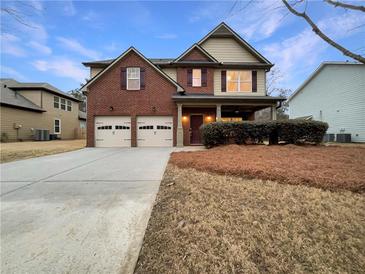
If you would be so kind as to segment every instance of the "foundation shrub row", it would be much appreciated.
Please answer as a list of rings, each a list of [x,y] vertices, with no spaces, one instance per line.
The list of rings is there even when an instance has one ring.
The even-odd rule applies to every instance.
[[[291,120],[258,122],[253,121],[241,122],[216,122],[204,125],[202,127],[203,144],[208,148],[226,144],[258,144],[263,143],[264,140],[268,140],[270,144],[276,144],[280,143],[291,144],[317,144],[321,143],[328,127],[328,124],[320,121],[310,121],[295,119]]]

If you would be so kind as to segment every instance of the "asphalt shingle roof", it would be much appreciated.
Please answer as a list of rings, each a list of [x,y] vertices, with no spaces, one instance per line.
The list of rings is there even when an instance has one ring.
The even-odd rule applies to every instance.
[[[38,83],[36,82],[29,83],[25,82],[18,82],[13,79],[1,79],[1,81],[8,81],[8,85],[7,83],[8,88],[15,90],[39,89],[43,89],[48,91],[54,94],[59,95],[68,99],[75,101],[80,102],[80,100],[66,93],[47,83],[41,82]]]
[[[35,111],[43,112],[46,111],[39,106],[35,104],[20,94],[15,91],[11,89],[10,89],[8,85],[11,85],[16,84],[16,81],[11,79],[1,79],[0,82],[0,103],[6,105],[27,109]]]

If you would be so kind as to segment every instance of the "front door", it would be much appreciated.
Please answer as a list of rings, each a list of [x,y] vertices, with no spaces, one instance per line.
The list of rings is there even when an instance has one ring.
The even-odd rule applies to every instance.
[[[203,115],[191,115],[190,120],[190,132],[191,130],[190,144],[200,144],[202,143],[201,139],[201,135],[200,128],[203,123]]]

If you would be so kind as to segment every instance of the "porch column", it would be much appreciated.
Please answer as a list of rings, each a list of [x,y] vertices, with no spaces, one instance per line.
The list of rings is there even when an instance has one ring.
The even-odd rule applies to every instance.
[[[216,107],[216,121],[221,121],[221,104],[217,104]]]
[[[272,120],[277,120],[277,118],[276,105],[275,105],[271,107],[271,116]]]
[[[182,117],[182,104],[177,104],[178,109],[177,126],[177,147],[183,147],[183,134]]]

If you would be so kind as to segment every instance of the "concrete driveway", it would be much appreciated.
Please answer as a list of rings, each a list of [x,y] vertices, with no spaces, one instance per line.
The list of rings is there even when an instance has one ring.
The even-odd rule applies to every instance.
[[[133,272],[155,197],[167,163],[171,149],[167,148],[87,148],[81,150],[43,157],[3,164],[1,166],[1,268],[3,273],[129,273]]]

